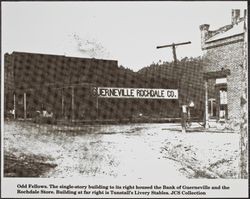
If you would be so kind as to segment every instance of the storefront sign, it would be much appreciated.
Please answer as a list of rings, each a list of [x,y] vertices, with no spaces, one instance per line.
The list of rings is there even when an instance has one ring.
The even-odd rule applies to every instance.
[[[97,90],[97,95],[98,97],[107,98],[135,98],[154,99],[178,99],[178,90],[176,89],[158,89],[138,88],[124,88],[104,87],[98,87]]]

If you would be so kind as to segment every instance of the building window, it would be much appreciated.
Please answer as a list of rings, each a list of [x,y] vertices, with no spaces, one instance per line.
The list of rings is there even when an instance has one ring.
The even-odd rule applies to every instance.
[[[227,103],[227,91],[225,90],[220,90],[220,104],[222,105],[226,105]]]
[[[220,110],[219,114],[220,118],[227,119],[228,112],[227,99],[227,90],[223,89],[221,89],[220,92]]]

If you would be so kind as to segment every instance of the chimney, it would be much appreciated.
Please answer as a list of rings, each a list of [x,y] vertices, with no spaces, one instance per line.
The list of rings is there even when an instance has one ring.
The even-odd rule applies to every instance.
[[[240,18],[240,9],[232,9],[232,25],[234,25],[238,23]]]
[[[208,38],[209,34],[209,29],[210,25],[208,24],[202,24],[201,26],[200,24],[201,38],[201,47],[203,48],[205,44],[205,42]]]

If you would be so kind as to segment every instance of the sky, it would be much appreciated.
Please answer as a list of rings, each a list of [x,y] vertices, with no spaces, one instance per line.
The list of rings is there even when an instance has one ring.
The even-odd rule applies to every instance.
[[[2,59],[5,52],[11,53],[15,51],[62,55],[77,57],[92,57],[106,59],[118,60],[118,64],[136,71],[143,67],[148,66],[153,62],[164,61],[173,61],[172,48],[156,49],[156,46],[182,42],[191,41],[191,44],[177,47],[177,58],[181,59],[185,57],[195,57],[202,56],[199,25],[204,24],[210,24],[210,29],[212,30],[231,23],[231,9],[240,9],[243,15],[243,9],[247,9],[247,2],[234,1],[222,2],[166,2],[163,1],[159,2],[2,2]]]

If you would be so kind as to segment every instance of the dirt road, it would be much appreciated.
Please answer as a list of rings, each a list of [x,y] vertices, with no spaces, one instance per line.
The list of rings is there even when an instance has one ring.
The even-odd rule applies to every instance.
[[[47,167],[43,166],[42,173],[33,176],[46,177],[65,177],[94,176],[98,177],[105,176],[124,178],[145,179],[164,179],[173,177],[176,178],[234,178],[237,176],[238,146],[239,135],[235,133],[211,133],[195,131],[190,133],[182,134],[178,124],[140,124],[118,125],[94,125],[84,126],[79,129],[46,125],[39,125],[31,123],[17,122],[10,121],[5,123],[4,130],[4,147],[6,156],[15,156],[17,161],[24,161],[28,159],[38,164],[31,165],[29,169],[36,173],[35,167],[39,164],[47,165]],[[5,167],[8,167],[4,174],[13,173],[10,167],[10,158],[5,158]],[[16,166],[12,159],[12,168]],[[23,176],[28,175],[24,172]]]

